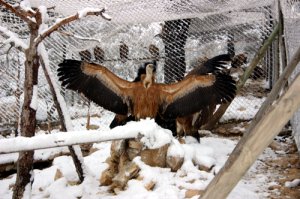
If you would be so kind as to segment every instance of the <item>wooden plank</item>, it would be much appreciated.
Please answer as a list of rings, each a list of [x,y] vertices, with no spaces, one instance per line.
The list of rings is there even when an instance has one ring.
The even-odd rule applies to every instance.
[[[257,124],[252,131],[246,133],[241,139],[228,159],[224,166],[207,187],[202,196],[201,199],[225,199],[231,191],[267,146],[271,143],[274,138],[298,109],[300,106],[300,76],[299,74],[285,94],[274,104],[270,110]]]

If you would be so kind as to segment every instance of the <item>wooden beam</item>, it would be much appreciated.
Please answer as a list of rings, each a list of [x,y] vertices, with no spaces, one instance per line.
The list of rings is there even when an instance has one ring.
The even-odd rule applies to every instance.
[[[271,142],[297,110],[300,108],[300,76],[299,74],[285,94],[274,104],[270,110],[257,124],[249,133],[249,131],[243,136],[239,142],[223,167],[207,187],[202,196],[201,199],[208,199],[212,198],[217,199],[225,199],[231,191],[263,151]]]

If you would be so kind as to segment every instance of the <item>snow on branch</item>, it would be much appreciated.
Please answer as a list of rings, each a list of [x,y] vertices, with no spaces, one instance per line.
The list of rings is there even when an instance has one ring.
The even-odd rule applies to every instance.
[[[19,50],[24,51],[28,48],[28,45],[23,42],[17,35],[6,28],[7,27],[0,26],[0,32],[1,32],[6,36],[9,38],[7,39],[2,43],[6,44],[10,43],[11,46],[16,46]]]
[[[23,9],[26,7],[24,5],[20,6],[14,6],[8,3],[3,1],[4,0],[0,0],[0,4],[1,4],[8,10],[15,14],[26,22],[29,23],[35,23],[35,21],[33,17],[35,16],[35,12],[34,12],[31,10],[27,10]]]
[[[86,8],[81,11],[80,11],[76,14],[59,20],[54,24],[46,30],[40,35],[36,38],[35,42],[35,46],[36,46],[46,37],[50,35],[50,34],[58,29],[64,25],[81,18],[85,16],[92,15],[99,16],[99,15],[106,20],[111,20],[110,16],[109,16],[103,12],[105,12],[105,8],[101,9],[90,9]]]
[[[100,142],[123,139],[135,138],[139,137],[144,144],[149,148],[158,148],[172,141],[172,135],[171,131],[162,128],[155,123],[153,119],[147,119],[137,122],[129,122],[124,126],[120,126],[108,131],[104,132],[94,130],[90,131],[78,131],[62,132],[51,134],[38,135],[34,137],[20,137],[4,139],[0,139],[0,154],[34,150],[65,146],[75,145],[87,143],[91,143]]]

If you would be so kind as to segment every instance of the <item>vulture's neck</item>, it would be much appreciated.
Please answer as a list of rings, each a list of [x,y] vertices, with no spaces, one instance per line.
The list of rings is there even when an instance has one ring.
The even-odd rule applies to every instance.
[[[143,79],[143,84],[145,88],[149,88],[152,84],[154,79],[153,69],[147,67],[146,70],[146,76],[144,80]]]

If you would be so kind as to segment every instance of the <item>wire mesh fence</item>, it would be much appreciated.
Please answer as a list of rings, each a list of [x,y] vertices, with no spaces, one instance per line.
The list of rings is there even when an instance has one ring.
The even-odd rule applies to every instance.
[[[157,81],[169,83],[181,80],[189,71],[202,61],[220,54],[229,53],[235,56],[235,66],[230,71],[231,75],[238,79],[263,43],[265,39],[269,36],[278,20],[278,6],[277,1],[273,0],[262,1],[258,0],[246,1],[191,0],[185,1],[180,0],[170,1],[144,0],[126,1],[121,0],[109,1],[73,1],[69,0],[59,1],[30,1],[32,7],[36,8],[41,4],[46,6],[48,10],[48,25],[55,23],[59,18],[63,18],[87,7],[106,7],[106,13],[112,17],[112,21],[107,21],[97,16],[91,16],[85,17],[64,26],[43,41],[47,50],[52,71],[56,74],[57,65],[65,58],[84,60],[101,64],[119,76],[127,80],[133,80],[139,67],[146,62],[155,60],[157,64]],[[7,43],[1,42],[0,55],[0,128],[16,128],[22,100],[24,73],[24,54]],[[264,59],[256,68],[250,79],[224,115],[222,121],[233,119],[249,120],[254,116],[275,80],[279,69],[279,58],[275,41],[268,51]],[[92,103],[88,102],[85,98],[74,92],[62,89],[61,91],[64,95],[73,119],[85,118],[89,114],[103,121],[106,126],[112,118],[110,113]],[[58,115],[46,80],[41,69],[39,75],[39,104],[37,112],[37,118],[40,123],[58,121]],[[1,7],[0,12],[0,26],[8,29],[25,41],[29,39],[29,31],[25,23],[12,13]],[[292,23],[289,16],[291,8],[297,11],[299,5],[299,1],[283,1],[288,5],[284,12],[286,24]],[[292,24],[285,27],[290,39],[291,45],[299,41],[299,33]],[[0,32],[1,41],[5,40],[6,36]],[[20,1],[7,1],[14,5]],[[299,15],[295,17],[299,21]]]
[[[285,0],[287,1],[282,1],[281,4],[283,12],[283,17],[285,28],[284,34],[285,38],[285,44],[287,51],[286,55],[287,57],[287,61],[290,61],[292,57],[297,50],[300,46],[300,1],[298,0]],[[300,148],[300,111],[299,111],[294,114],[294,116],[291,120],[292,125],[295,139],[299,150]],[[295,70],[290,78],[290,81],[293,81],[297,74],[299,74],[300,68],[300,64],[298,64]]]

